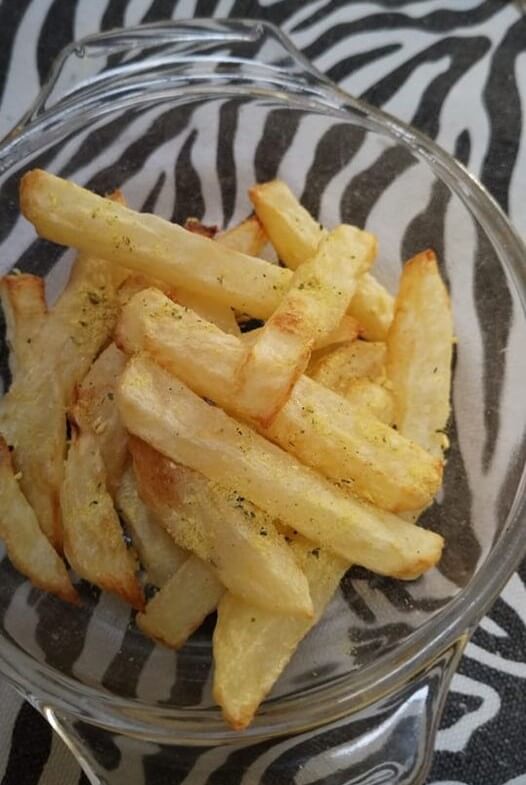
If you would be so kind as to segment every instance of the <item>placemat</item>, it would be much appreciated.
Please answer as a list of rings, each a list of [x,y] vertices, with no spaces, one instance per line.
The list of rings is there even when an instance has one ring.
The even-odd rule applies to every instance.
[[[12,127],[35,96],[56,55],[69,42],[84,35],[121,26],[174,18],[207,17],[242,17],[275,22],[318,67],[349,92],[383,108],[424,131],[448,151],[462,155],[464,164],[485,184],[521,232],[526,233],[526,134],[523,130],[523,111],[526,98],[526,20],[524,3],[507,0],[384,0],[376,2],[351,2],[347,0],[125,0],[1,0],[0,5],[0,137]],[[429,782],[435,785],[526,785],[526,564],[522,565],[478,628],[454,678],[436,743],[434,762]],[[9,687],[0,680],[0,776],[2,785],[74,785],[87,782],[69,752],[41,717]]]

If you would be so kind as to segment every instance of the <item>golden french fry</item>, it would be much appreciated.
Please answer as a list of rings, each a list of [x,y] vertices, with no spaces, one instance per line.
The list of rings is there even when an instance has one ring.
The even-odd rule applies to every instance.
[[[370,342],[358,340],[346,345],[339,346],[329,351],[321,352],[312,357],[307,372],[310,377],[326,387],[343,395],[347,390],[349,383],[359,378],[366,378],[372,381],[381,382],[385,380],[386,346],[384,342]]]
[[[360,332],[360,326],[354,318],[346,314],[336,328],[328,334],[317,338],[315,342],[315,349],[320,350],[335,346],[339,344],[355,341],[359,336]],[[240,336],[245,345],[252,344],[261,333],[263,328],[259,327],[244,333]],[[209,318],[208,321],[213,321]]]
[[[62,510],[64,534],[64,550],[70,564],[79,575],[105,590],[116,594],[135,608],[142,609],[144,605],[143,593],[136,575],[137,566],[135,556],[127,549],[119,520],[110,495],[106,488],[106,476],[103,462],[95,436],[88,430],[78,435],[74,434],[68,453],[60,496]]]
[[[119,487],[127,457],[127,434],[121,422],[114,398],[117,382],[126,364],[126,356],[112,342],[97,358],[77,389],[77,399],[73,408],[73,416],[81,431],[90,430],[95,434],[105,467],[109,491],[114,495]]]
[[[396,301],[395,316],[388,337],[387,371],[392,387],[395,404],[395,422],[400,432],[420,444],[434,455],[441,456],[448,443],[444,431],[449,418],[450,406],[451,368],[454,335],[452,316],[448,294],[440,275],[435,254],[429,250],[418,255],[404,265],[399,292]]]
[[[0,403],[0,430],[9,445],[15,447],[14,460],[17,470],[21,472],[21,488],[35,511],[40,526],[52,544],[60,551],[62,538],[59,499],[59,492],[63,474],[63,464],[66,448],[66,430],[65,409],[70,405],[75,387],[85,375],[98,351],[108,340],[117,319],[116,294],[111,268],[105,261],[85,257],[78,260],[69,284],[47,316],[33,342],[33,360],[23,377],[16,378],[9,391]]]
[[[306,579],[296,563],[286,543],[276,530],[271,518],[246,500],[238,492],[224,489],[191,469],[176,464],[139,439],[132,439],[130,445],[140,495],[178,545],[193,552],[209,565],[220,580],[233,594],[278,612],[309,617],[313,612]]]
[[[382,385],[367,378],[358,378],[350,382],[345,393],[345,397],[353,407],[360,408],[365,408],[371,414],[388,425],[392,425],[394,421],[394,401],[391,392]]]
[[[9,558],[17,569],[39,588],[57,595],[68,602],[78,603],[79,599],[76,591],[71,583],[65,566],[41,530],[34,512],[21,491],[13,470],[10,452],[4,440],[0,436],[0,536],[4,541]]]
[[[219,302],[264,319],[274,311],[290,282],[291,273],[260,259],[241,254],[213,240],[201,236],[151,214],[141,214],[96,195],[72,183],[40,170],[32,170],[21,179],[20,194],[21,211],[34,225],[40,235],[52,241],[100,256],[117,265],[161,279],[171,285],[209,297]]]
[[[116,506],[128,529],[142,565],[146,571],[148,582],[159,587],[164,585],[188,558],[188,553],[179,548],[152,513],[146,506],[139,495],[133,468],[129,465],[123,475],[116,497]]]
[[[201,294],[197,294],[177,288],[173,293],[173,298],[182,305],[193,310],[202,318],[218,326],[223,332],[238,336],[240,335],[240,330],[233,311],[230,307],[217,302],[214,300]]]
[[[171,459],[202,473],[212,481],[230,488],[234,483],[238,492],[272,516],[295,528],[307,538],[325,546],[335,554],[382,574],[405,578],[414,578],[426,571],[440,559],[444,539],[438,535],[410,524],[393,515],[355,500],[245,425],[232,419],[220,409],[206,403],[166,371],[144,356],[137,356],[129,362],[121,379],[118,395],[119,408],[127,429]]]
[[[42,277],[26,274],[4,276],[0,281],[0,297],[6,324],[6,339],[10,348],[9,363],[12,377],[25,373],[33,359],[33,349],[32,342],[35,336],[42,326],[47,310],[45,295],[45,285]]]
[[[255,185],[249,191],[249,197],[254,207],[255,211],[279,257],[289,268],[293,270],[313,256],[324,234],[324,230],[298,201],[290,189],[283,181],[274,180],[264,183]]]
[[[437,460],[368,413],[354,408],[346,400],[303,375],[296,384],[288,401],[268,429],[258,425],[260,431],[304,462],[311,465],[334,480],[351,484],[352,491],[383,508],[393,510],[418,509],[430,502],[441,481],[441,462]],[[129,353],[146,351],[199,394],[210,399],[234,414],[239,413],[235,382],[235,373],[243,355],[241,340],[223,333],[215,327],[170,301],[160,292],[148,290],[135,297],[124,309],[117,330],[116,340]]]
[[[185,561],[168,581],[148,603],[144,612],[139,614],[136,619],[137,626],[147,635],[169,647],[179,649],[210,613],[214,611],[224,591],[223,586],[206,564],[194,555]]]
[[[280,304],[250,347],[238,373],[238,388],[239,406],[243,413],[268,426],[289,396],[293,386],[308,364],[311,352],[317,338],[327,338],[338,326],[344,316],[356,288],[357,279],[372,263],[376,250],[376,242],[373,236],[354,227],[343,225],[324,236],[312,258],[300,265],[294,274],[290,287]]]
[[[293,270],[300,264],[313,255],[326,232],[302,206],[285,183],[279,180],[275,180],[255,186],[249,191],[249,196],[270,240],[284,263]],[[365,273],[359,281],[348,312],[357,319],[362,328],[364,337],[370,340],[384,340],[393,315],[393,298],[369,273]]]
[[[275,683],[293,655],[301,640],[320,618],[349,566],[345,561],[301,538],[295,538],[291,545],[298,560],[307,577],[314,607],[314,618],[310,620],[302,619],[289,619],[284,625],[282,616],[256,607],[228,593],[224,595],[219,604],[217,621],[213,639],[214,665],[214,698],[222,708],[225,719],[236,730],[244,729],[249,725],[260,704]]]
[[[214,240],[219,228],[215,225],[212,226],[203,224],[198,218],[190,217],[184,223],[184,228],[189,231]]]
[[[250,256],[259,256],[268,241],[266,234],[260,222],[256,216],[251,216],[239,224],[226,231],[220,233],[215,237],[216,241],[231,249]]]
[[[209,298],[255,317],[265,319],[275,311],[291,282],[291,271],[229,248],[221,243],[188,231],[159,217],[149,214],[141,214],[96,195],[72,183],[40,170],[33,170],[23,176],[20,188],[21,211],[34,225],[39,234],[49,240],[100,256],[120,268],[131,269]],[[366,337],[368,325],[362,324]]]

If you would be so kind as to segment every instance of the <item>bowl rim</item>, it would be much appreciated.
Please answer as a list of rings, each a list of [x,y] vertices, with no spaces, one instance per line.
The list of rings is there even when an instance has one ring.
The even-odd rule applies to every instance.
[[[244,738],[262,739],[298,732],[334,721],[374,702],[384,695],[394,693],[452,646],[465,642],[488,607],[496,597],[526,552],[526,532],[522,528],[526,499],[526,467],[523,468],[501,536],[467,585],[442,609],[394,649],[383,654],[372,664],[361,669],[359,677],[355,671],[301,692],[300,697],[271,699],[264,703],[252,726],[243,733]],[[174,743],[217,742],[239,742],[239,732],[225,728],[218,709],[188,709],[181,707],[162,707],[111,694],[106,690],[81,683],[28,655],[3,631],[0,637],[0,671],[31,701],[40,708],[47,706],[100,727],[142,738]],[[279,41],[317,84],[317,95],[287,95],[286,91],[241,88],[246,97],[260,98],[263,94],[292,108],[298,106],[328,114],[341,114],[349,120],[359,118],[407,148],[430,167],[435,175],[450,187],[479,222],[491,241],[501,264],[509,277],[523,312],[526,317],[526,248],[521,238],[495,200],[467,169],[425,135],[384,112],[350,96],[317,71],[275,26],[257,21],[257,26]],[[0,147],[0,165],[7,151],[8,166],[16,160],[16,151],[28,135],[38,135],[53,111],[40,113]],[[223,95],[229,92],[224,83],[208,92],[219,91]],[[199,96],[198,89],[189,86],[186,96]],[[186,94],[179,90],[182,100]]]

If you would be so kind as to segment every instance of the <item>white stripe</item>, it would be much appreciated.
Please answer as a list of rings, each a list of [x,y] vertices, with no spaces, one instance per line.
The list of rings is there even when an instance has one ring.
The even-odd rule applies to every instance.
[[[501,599],[509,605],[516,613],[526,628],[526,587],[519,575],[515,573],[508,582],[501,595]]]
[[[39,621],[38,604],[30,606],[27,600],[32,587],[29,581],[25,581],[13,594],[4,618],[4,627],[7,632],[23,650],[41,662],[45,662],[45,654],[34,635]],[[47,595],[42,595],[39,601],[47,600]]]
[[[481,629],[495,637],[500,638],[507,638],[509,637],[508,633],[504,630],[495,622],[488,616],[485,616],[481,621],[479,625]]]
[[[170,697],[172,687],[176,678],[176,653],[165,647],[157,645],[141,670],[136,691],[137,699],[151,703],[156,703],[162,701],[167,701]]]
[[[108,0],[78,0],[75,11],[74,30],[74,39],[77,40],[85,36],[98,32],[101,27],[102,18],[108,4]]]
[[[488,685],[459,674],[455,674],[451,687],[452,692],[462,695],[471,696],[481,699],[481,705],[475,711],[467,711],[451,727],[438,731],[435,749],[441,751],[460,752],[467,746],[473,734],[477,731],[487,722],[495,717],[500,710],[501,702],[498,692]]]
[[[51,750],[38,783],[38,785],[76,785],[80,776],[80,767],[73,755],[59,736],[53,732]]]
[[[524,208],[524,195],[526,191],[526,134],[523,129],[520,139],[518,154],[511,180],[509,194],[509,205],[510,217],[521,234],[526,242],[526,212]],[[521,103],[521,110],[523,121],[526,116],[526,52],[522,52],[516,59],[515,68],[515,75]]]
[[[498,655],[487,651],[481,647],[473,643],[469,643],[465,651],[464,656],[474,660],[500,673],[506,673],[522,679],[526,679],[526,662],[521,662],[510,660]]]
[[[129,620],[129,610],[124,604],[108,593],[102,593],[88,626],[82,651],[72,668],[74,675],[83,683],[99,684],[108,667],[120,648]]]

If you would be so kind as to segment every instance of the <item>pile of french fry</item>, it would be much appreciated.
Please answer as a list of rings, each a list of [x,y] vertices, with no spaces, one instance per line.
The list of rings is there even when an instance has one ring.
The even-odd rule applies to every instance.
[[[213,643],[215,666],[214,694],[232,728],[245,728],[309,629],[319,620],[346,570],[354,563],[386,576],[412,580],[439,562],[443,538],[414,524],[441,486],[449,407],[453,326],[448,297],[433,252],[427,250],[405,264],[396,301],[369,273],[377,252],[375,236],[347,224],[326,231],[309,215],[282,181],[257,184],[249,193],[256,214],[224,233],[191,220],[184,227],[128,208],[120,192],[105,198],[37,169],[21,179],[21,210],[41,237],[79,251],[66,287],[51,309],[46,304],[42,279],[15,273],[3,277],[0,288],[7,328],[13,384],[0,403],[0,533],[12,563],[36,585],[70,602],[80,602],[69,570],[121,598],[137,610],[136,623],[146,635],[179,649],[209,613],[218,610]],[[269,241],[284,266],[258,258]],[[264,321],[260,328],[241,333],[247,315]],[[158,588],[146,604],[144,584]]]

